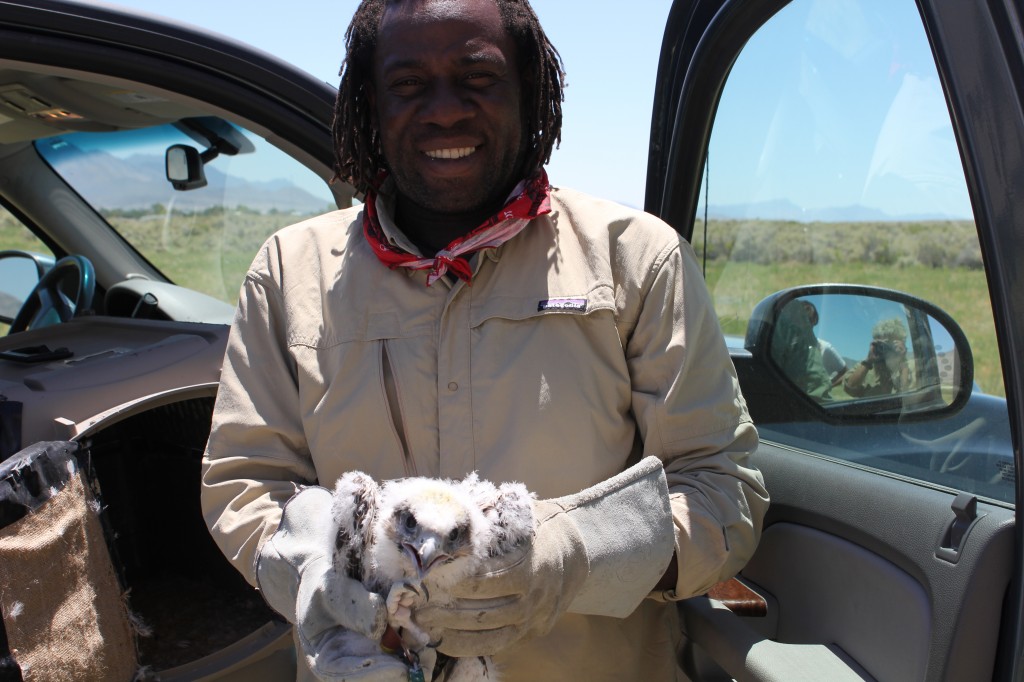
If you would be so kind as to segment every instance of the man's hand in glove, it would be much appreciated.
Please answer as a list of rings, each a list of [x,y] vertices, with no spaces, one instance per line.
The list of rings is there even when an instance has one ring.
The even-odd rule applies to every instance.
[[[330,491],[319,487],[309,487],[300,491],[286,503],[279,528],[266,542],[258,555],[256,565],[259,588],[268,604],[295,626],[301,648],[310,669],[321,680],[360,680],[376,682],[407,682],[409,669],[401,660],[375,649],[388,623],[384,597],[368,591],[360,582],[334,570],[330,549],[334,543],[330,525],[332,499]],[[370,638],[370,651],[365,638]]]
[[[524,637],[547,634],[563,612],[620,617],[628,616],[659,582],[674,553],[674,531],[665,475],[660,459],[649,457],[623,473],[576,494],[560,498],[533,502],[537,525],[533,542],[520,550],[488,561],[477,575],[453,587],[454,604],[441,607],[428,604],[415,612],[414,620],[430,633],[442,652],[454,656],[492,655]]]

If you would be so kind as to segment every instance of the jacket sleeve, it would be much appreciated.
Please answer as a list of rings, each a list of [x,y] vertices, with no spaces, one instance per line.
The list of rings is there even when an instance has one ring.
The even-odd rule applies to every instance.
[[[734,368],[696,258],[689,244],[681,239],[663,251],[651,271],[643,304],[626,349],[631,376],[634,412],[647,455],[659,456],[665,464],[675,529],[678,576],[674,591],[651,596],[674,600],[705,593],[712,585],[735,575],[755,551],[769,499],[760,472],[747,462],[759,443],[757,433],[747,411]]]
[[[230,331],[208,444],[204,455],[201,500],[204,517],[213,537],[223,553],[251,584],[255,584],[254,562],[262,542],[277,529],[284,504],[296,491],[300,484],[314,484],[316,476],[302,427],[295,366],[288,349],[286,324],[280,288],[263,264],[274,260],[267,257],[269,245],[258,256],[243,285],[234,322]]]

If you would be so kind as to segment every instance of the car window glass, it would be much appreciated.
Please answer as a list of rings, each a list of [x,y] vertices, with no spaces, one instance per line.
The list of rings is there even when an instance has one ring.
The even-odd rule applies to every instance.
[[[757,366],[766,382],[818,373],[817,383],[793,400],[808,398],[819,404],[857,406],[885,391],[907,395],[928,361],[935,389],[945,391],[932,417],[918,405],[911,411],[906,400],[889,410],[859,411],[856,418],[838,418],[835,411],[811,420],[795,407],[787,413],[781,388],[769,419],[758,420],[762,439],[856,462],[866,466],[1010,503],[1014,500],[1014,471],[1000,362],[983,263],[963,169],[942,88],[915,2],[882,0],[837,2],[795,0],[770,19],[749,41],[732,68],[716,114],[692,240],[705,265],[707,280],[731,347],[743,348],[754,309],[768,295],[793,287],[825,283],[861,284],[911,295],[940,309],[878,303],[853,332],[850,322],[857,307],[847,299],[804,297],[803,302],[832,307],[819,312],[821,324],[802,338],[795,331],[777,345],[824,341],[811,366],[807,357],[789,358],[787,371]],[[943,361],[955,369],[972,355],[974,374],[965,406],[950,391],[957,369],[940,370]],[[970,352],[959,359],[943,326],[934,319],[946,312],[968,341]],[[919,340],[906,325],[915,319],[932,320],[929,344],[913,346]],[[882,354],[899,346],[904,369],[889,351],[891,373],[883,364]],[[836,373],[856,370],[858,375],[845,383]],[[875,328],[888,320],[889,330]]]
[[[134,247],[172,282],[234,304],[245,272],[258,248],[271,233],[290,223],[337,207],[327,183],[305,166],[257,136],[217,119],[205,118],[191,128],[181,123],[137,130],[97,133],[72,133],[37,141],[37,149],[56,171]],[[175,145],[186,145],[208,158],[202,166],[206,184],[183,191],[175,189],[166,177],[165,150]],[[211,143],[200,132],[210,129],[221,130],[240,150],[210,154]]]
[[[21,250],[53,256],[51,250],[30,230],[17,218],[0,203],[0,250]]]

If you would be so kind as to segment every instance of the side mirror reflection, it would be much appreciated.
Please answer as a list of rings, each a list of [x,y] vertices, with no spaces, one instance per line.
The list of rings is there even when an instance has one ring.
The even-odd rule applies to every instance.
[[[746,342],[747,349],[774,368],[784,381],[834,416],[891,412],[931,412],[959,408],[969,395],[973,380],[973,360],[964,334],[948,315],[933,305],[901,292],[853,285],[817,285],[778,292],[760,303],[751,319]]]

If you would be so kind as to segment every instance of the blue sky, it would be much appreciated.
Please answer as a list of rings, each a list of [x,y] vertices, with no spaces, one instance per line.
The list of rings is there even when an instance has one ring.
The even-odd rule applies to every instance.
[[[635,0],[627,5],[618,0],[535,0],[531,3],[565,63],[568,82],[561,147],[554,154],[548,170],[552,182],[636,206],[643,205],[651,108],[661,39],[671,0]],[[284,2],[240,2],[236,0],[122,0],[114,4],[168,17],[207,28],[261,48],[335,85],[343,53],[343,34],[358,2],[354,0],[288,0]]]
[[[827,211],[834,219],[870,219],[879,212],[890,218],[970,217],[971,213],[964,175],[937,71],[915,4],[906,0],[794,0],[769,21],[749,41],[733,67],[719,107],[710,149],[711,209],[736,203],[748,205],[786,200],[812,219]]]
[[[970,217],[971,211],[960,161],[933,60],[913,2],[886,0],[794,0],[754,36],[735,63],[719,108],[710,148],[712,210],[736,206],[744,217],[791,217],[799,220],[946,217]],[[533,0],[532,4],[565,63],[568,81],[561,148],[555,151],[548,171],[553,182],[635,206],[643,207],[650,118],[661,39],[671,0]],[[121,0],[118,4],[204,27],[257,46],[335,85],[342,56],[342,38],[358,0],[292,0],[268,3],[209,0]],[[748,208],[784,204],[786,210]]]

